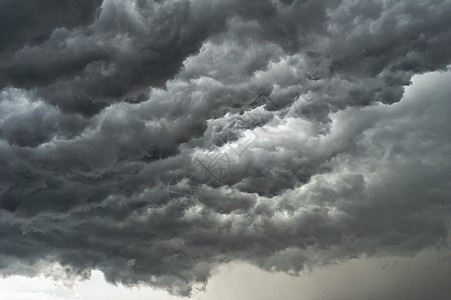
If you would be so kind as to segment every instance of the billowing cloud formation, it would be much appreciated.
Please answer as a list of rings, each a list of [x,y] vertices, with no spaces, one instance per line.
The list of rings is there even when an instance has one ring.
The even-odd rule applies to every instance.
[[[398,104],[413,75],[447,68],[451,60],[451,1],[105,1],[82,2],[42,1],[42,6],[25,1],[0,1],[1,10],[9,15],[1,25],[0,80],[1,221],[0,264],[3,274],[35,274],[45,262],[58,262],[77,274],[87,275],[92,268],[103,270],[108,280],[132,284],[143,282],[187,296],[195,283],[205,284],[213,268],[226,261],[245,260],[267,270],[297,273],[306,267],[362,255],[409,254],[426,247],[441,245],[448,237],[450,209],[450,134],[449,72],[421,77]],[[44,13],[52,17],[37,18]]]

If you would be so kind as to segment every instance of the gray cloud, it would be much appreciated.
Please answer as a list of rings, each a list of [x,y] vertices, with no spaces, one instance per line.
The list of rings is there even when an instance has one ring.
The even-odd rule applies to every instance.
[[[93,21],[102,2],[101,0],[89,1],[54,1],[50,0],[38,1],[31,1],[21,0],[17,1],[3,0],[0,3],[1,28],[0,29],[0,50],[3,54],[15,51],[26,45],[36,45],[41,43],[47,39],[55,29],[62,27],[71,29],[80,26],[86,25]]]
[[[416,77],[415,85],[404,91],[414,74],[446,69],[450,62],[450,1],[371,1],[363,3],[352,1],[110,1],[61,9],[45,22],[30,16],[29,32],[23,24],[3,37],[5,44],[0,55],[0,125],[0,215],[0,266],[2,274],[37,274],[45,261],[56,262],[68,267],[68,271],[87,276],[91,269],[101,269],[109,281],[130,284],[145,283],[187,296],[197,284],[205,284],[214,268],[222,263],[241,259],[267,270],[298,274],[303,268],[364,255],[409,255],[427,247],[444,245],[448,237],[450,208],[448,203],[450,166],[449,103],[449,71]],[[7,25],[31,13],[30,6],[1,2],[11,13]],[[179,204],[169,193],[179,187],[192,199]]]

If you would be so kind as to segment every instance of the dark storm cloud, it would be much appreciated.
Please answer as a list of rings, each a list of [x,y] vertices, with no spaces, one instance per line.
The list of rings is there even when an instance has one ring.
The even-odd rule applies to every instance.
[[[143,282],[187,296],[197,284],[205,284],[214,267],[239,258],[268,270],[295,273],[307,267],[366,254],[408,254],[444,242],[448,236],[450,155],[448,74],[433,73],[420,78],[413,94],[397,104],[414,74],[446,69],[451,59],[450,1],[108,1],[87,3],[0,1],[8,15],[1,27],[0,80],[0,158],[2,169],[0,176],[0,265],[3,274],[36,274],[46,261],[61,263],[75,273],[86,274],[92,269],[101,269],[110,281],[132,284]],[[189,201],[179,202],[171,194],[175,185],[190,194]],[[36,18],[45,9],[48,19]]]
[[[102,2],[101,0],[86,0],[76,1],[64,0],[60,1],[48,0],[37,1],[17,0],[2,0],[0,3],[0,50],[2,55],[10,53],[26,45],[36,45],[41,43],[46,40],[55,29],[60,27],[73,28],[80,26],[86,25],[93,21]]]
[[[1,122],[0,135],[3,139],[13,145],[24,147],[35,147],[49,141],[54,137],[60,137],[69,139],[74,137],[89,123],[78,115],[69,115],[61,116],[60,112],[54,107],[45,104],[41,102],[34,103],[24,109],[20,104],[24,105],[31,104],[18,97],[28,97],[29,93],[24,93],[18,90],[11,90],[6,92],[1,96],[5,97],[9,94],[16,98],[11,101],[5,101],[0,106],[4,111],[0,114],[2,118]],[[8,109],[9,106],[14,109]]]
[[[54,30],[49,37],[39,44],[25,47],[10,55],[5,55],[0,66],[1,79],[0,86],[11,86],[30,89],[36,88],[36,93],[65,112],[76,113],[91,116],[110,103],[122,100],[139,101],[147,100],[145,95],[149,86],[162,86],[179,71],[185,58],[197,52],[206,38],[213,33],[224,29],[227,16],[239,9],[239,14],[262,18],[274,10],[267,1],[259,3],[255,11],[250,3],[242,5],[233,2],[229,4],[214,3],[214,7],[205,2],[171,1],[158,2],[150,1],[104,1],[100,15],[92,24],[70,30],[62,26]]]

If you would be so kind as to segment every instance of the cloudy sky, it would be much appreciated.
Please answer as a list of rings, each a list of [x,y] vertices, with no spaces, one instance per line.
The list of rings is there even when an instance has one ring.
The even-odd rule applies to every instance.
[[[451,0],[443,0],[79,0],[0,0],[0,299],[75,299],[80,300],[103,299],[310,299],[430,299],[445,300],[451,298],[451,196]]]

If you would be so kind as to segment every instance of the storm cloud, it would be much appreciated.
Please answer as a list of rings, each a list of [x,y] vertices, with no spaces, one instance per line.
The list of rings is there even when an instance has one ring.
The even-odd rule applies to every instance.
[[[450,221],[451,144],[450,125],[451,2],[443,0],[417,1],[269,1],[201,0],[185,1],[115,0],[93,1],[0,1],[0,256],[0,274],[39,274],[48,264],[57,263],[67,268],[67,272],[86,277],[94,268],[102,271],[108,281],[132,285],[143,283],[187,296],[196,288],[205,285],[213,270],[223,263],[240,260],[270,271],[281,271],[295,275],[304,269],[366,255],[411,255],[429,247],[447,247]]]

